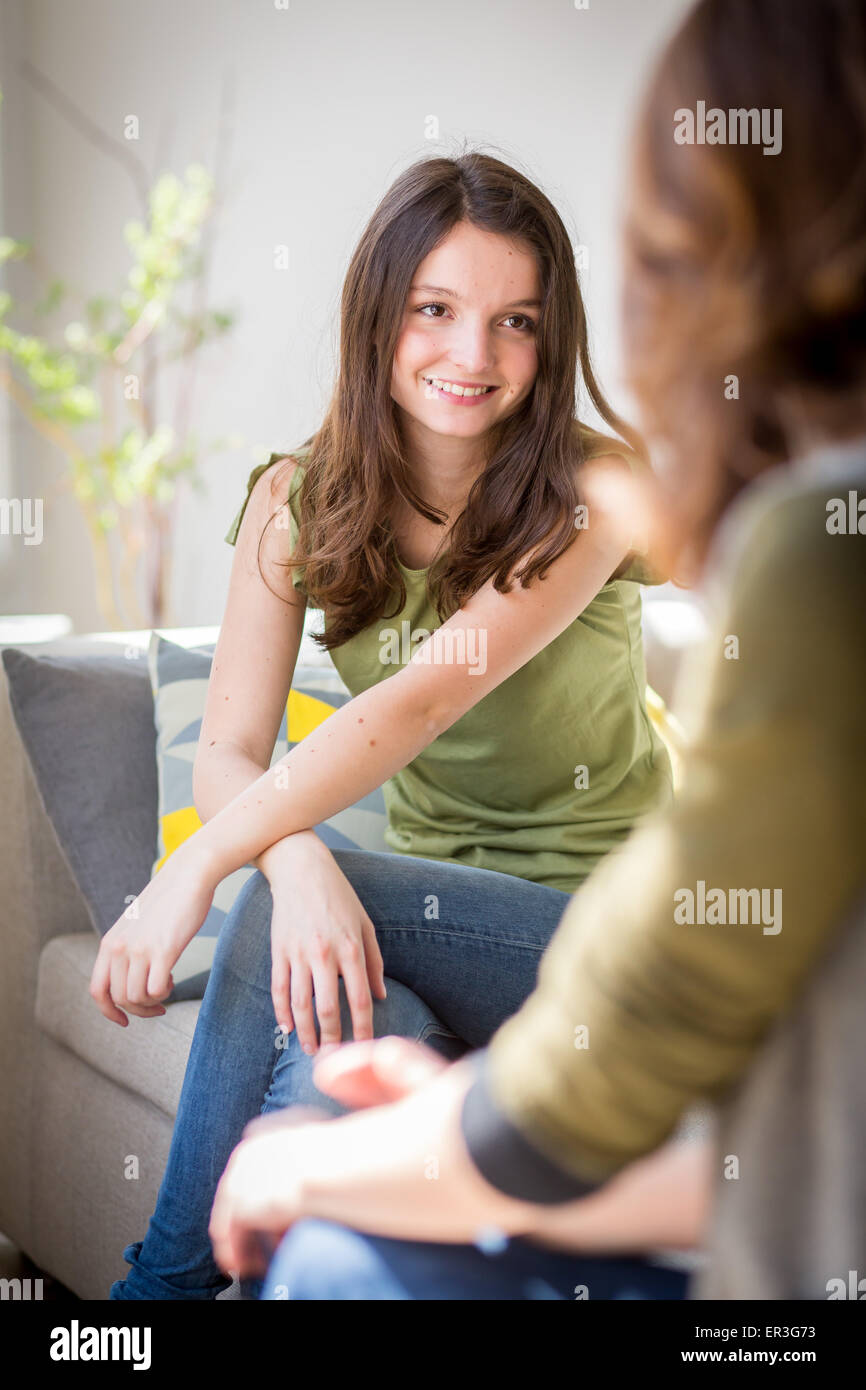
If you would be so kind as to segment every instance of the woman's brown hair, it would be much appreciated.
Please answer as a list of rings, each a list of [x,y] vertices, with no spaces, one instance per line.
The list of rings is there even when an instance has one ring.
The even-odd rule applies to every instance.
[[[854,0],[701,0],[669,44],[651,82],[637,126],[625,229],[625,334],[628,379],[638,402],[644,433],[658,450],[663,478],[668,467],[661,559],[665,567],[700,564],[720,515],[746,481],[772,464],[787,462],[796,447],[785,402],[795,399],[811,430],[841,438],[864,429],[866,368],[866,4]],[[759,128],[737,122],[751,110],[767,110],[780,128],[781,149],[764,154],[763,134],[757,143],[697,143],[702,116],[724,113],[714,132]],[[695,143],[677,143],[689,129],[683,111],[695,114]]]
[[[300,531],[288,568],[304,567],[304,589],[326,616],[326,632],[316,639],[328,650],[341,644],[379,618],[394,616],[406,602],[390,519],[399,497],[432,522],[442,524],[448,518],[419,496],[412,483],[391,391],[392,366],[413,277],[419,264],[461,220],[519,242],[535,255],[543,288],[536,330],[538,373],[531,392],[511,416],[492,428],[485,440],[486,463],[450,533],[448,549],[429,570],[428,589],[443,619],[492,577],[498,590],[507,591],[513,567],[530,549],[535,553],[515,573],[523,585],[544,571],[573,541],[582,433],[576,422],[575,366],[587,396],[603,420],[639,451],[640,441],[609,407],[595,379],[588,349],[586,320],[570,239],[551,201],[526,176],[491,155],[473,151],[455,158],[435,157],[419,160],[399,176],[375,210],[351,259],[342,294],[339,374],[331,404],[319,431],[313,436],[299,495]]]

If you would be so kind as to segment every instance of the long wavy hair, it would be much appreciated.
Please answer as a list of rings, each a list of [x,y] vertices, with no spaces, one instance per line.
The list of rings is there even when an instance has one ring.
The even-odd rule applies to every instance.
[[[307,596],[325,613],[325,632],[316,638],[326,650],[340,645],[378,619],[396,616],[406,601],[391,521],[400,498],[431,522],[442,525],[448,517],[421,497],[414,486],[391,390],[392,368],[412,280],[421,261],[463,220],[521,243],[535,256],[543,289],[536,333],[538,372],[531,391],[510,417],[493,426],[485,438],[485,465],[450,533],[448,547],[428,572],[428,591],[442,621],[492,577],[496,588],[507,593],[511,572],[524,586],[543,573],[574,539],[574,508],[578,504],[582,433],[576,417],[576,368],[585,394],[605,423],[640,454],[641,440],[609,407],[595,379],[588,346],[586,318],[569,237],[556,208],[534,183],[511,166],[485,153],[469,152],[456,156],[420,159],[398,177],[375,210],[352,257],[342,292],[339,371],[334,394],[320,429],[311,439],[299,493],[299,533],[292,557],[283,563],[291,570],[303,567]],[[516,572],[514,566],[532,549],[533,554]]]
[[[720,516],[748,481],[772,465],[787,463],[799,447],[802,427],[837,437],[864,429],[866,373],[866,4],[858,0],[701,0],[664,51],[645,96],[633,146],[625,228],[625,371],[664,486],[657,557],[667,570],[694,575],[701,568]],[[781,152],[765,155],[761,143],[676,143],[675,118],[680,110],[696,111],[698,101],[723,112],[765,108],[782,113]]]

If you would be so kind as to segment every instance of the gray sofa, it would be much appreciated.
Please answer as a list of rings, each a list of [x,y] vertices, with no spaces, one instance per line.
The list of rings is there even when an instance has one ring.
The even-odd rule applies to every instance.
[[[4,1060],[0,1088],[0,1229],[40,1267],[84,1299],[104,1299],[111,1280],[123,1276],[122,1244],[141,1236],[151,1213],[165,1159],[199,1004],[186,1002],[173,1005],[155,1027],[134,1017],[125,1031],[103,1019],[89,997],[88,986],[98,944],[85,904],[47,818],[11,711],[5,677],[0,695],[0,805],[3,809],[0,853],[0,1054]],[[80,639],[68,639],[28,650],[92,655],[95,661],[111,652],[111,645]],[[124,1178],[126,1156],[138,1156],[139,1178]]]
[[[0,679],[0,1088],[0,1229],[40,1267],[83,1299],[104,1299],[113,1280],[126,1274],[122,1246],[144,1234],[164,1167],[199,1003],[175,1002],[159,1020],[132,1019],[124,1031],[101,1017],[87,991],[98,942],[86,906],[48,820],[12,713],[5,674]],[[852,1045],[854,1028],[863,1041],[862,1004],[866,910],[859,912],[807,995],[804,1007],[780,1026],[732,1105],[719,1152],[750,1154],[770,1185],[722,1184],[709,1266],[697,1296],[748,1297],[821,1297],[823,1271],[866,1269],[866,1194],[859,1176],[837,1156],[866,1132],[865,1072]],[[812,1202],[811,1220],[801,1224],[771,1179],[788,1154],[814,1150],[815,1115],[823,1109],[829,1122],[832,1182],[822,1182],[824,1159],[789,1182],[801,1211]],[[681,652],[647,607],[647,665],[650,682],[668,699]],[[117,645],[79,637],[27,649],[32,653],[101,659],[117,653]],[[810,1068],[812,1056],[827,1058],[829,1050],[844,1063],[844,1083],[828,1088],[822,1072]],[[827,1234],[818,1269],[810,1256],[816,1226]],[[304,644],[308,659],[323,658],[316,648]],[[138,1175],[128,1176],[130,1156],[138,1160]]]
[[[159,1020],[132,1019],[124,1030],[102,1018],[87,991],[98,944],[84,901],[45,811],[11,710],[5,673],[0,672],[0,1058],[0,1229],[42,1269],[84,1299],[104,1299],[111,1282],[125,1274],[122,1246],[144,1234],[165,1163],[199,1002],[173,1003]],[[93,659],[115,658],[128,642],[143,647],[145,634],[119,634],[113,643],[82,636],[26,647],[29,654]],[[650,679],[667,695],[678,656],[674,643],[651,641]],[[306,663],[330,660],[306,637],[300,659]],[[216,640],[217,628],[198,631],[195,642]],[[138,1159],[138,1177],[125,1177],[129,1155]],[[183,645],[184,637],[169,629],[166,634]]]

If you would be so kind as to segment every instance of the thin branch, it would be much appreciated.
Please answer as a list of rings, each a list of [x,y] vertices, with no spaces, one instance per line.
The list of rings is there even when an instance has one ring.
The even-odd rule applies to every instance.
[[[76,105],[74,101],[49,78],[35,67],[27,58],[19,64],[19,71],[81,134],[104,153],[121,164],[133,182],[143,208],[147,210],[151,180],[143,161],[123,142],[107,134],[104,130]]]
[[[194,286],[189,328],[182,352],[185,355],[194,342],[194,325],[204,311],[207,299],[218,220],[215,210],[219,208],[219,193],[224,183],[228,166],[232,132],[232,120],[235,106],[236,78],[235,70],[223,71],[215,147],[213,184],[217,196],[202,233],[202,270]],[[198,365],[198,353],[191,353],[181,374],[185,379],[183,390],[178,391],[175,415],[175,437],[179,442],[186,438],[189,429]]]
[[[0,367],[0,389],[4,390],[18,406],[35,429],[57,446],[72,459],[76,459],[80,464],[85,461],[86,455],[78,446],[73,437],[59,424],[40,415],[33,407],[30,398],[7,368]]]

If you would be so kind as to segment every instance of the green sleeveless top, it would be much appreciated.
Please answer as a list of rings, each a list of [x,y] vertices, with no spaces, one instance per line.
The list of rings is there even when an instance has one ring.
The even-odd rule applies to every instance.
[[[646,711],[639,582],[660,582],[635,556],[624,577],[608,582],[572,624],[542,651],[480,701],[383,786],[389,824],[384,836],[392,851],[499,871],[573,893],[602,857],[623,841],[640,817],[672,796],[672,777],[669,756]],[[353,697],[396,672],[412,655],[411,634],[442,625],[426,591],[426,569],[412,570],[400,565],[407,601],[395,618],[379,620],[330,652],[334,665]],[[290,534],[293,547],[299,532],[298,495],[306,449],[276,453],[250,473],[246,497],[225,538],[234,545],[251,489],[263,471],[288,455],[299,461],[289,487]],[[622,443],[587,430],[587,457],[612,452],[636,462]],[[304,594],[303,570],[295,570],[292,583]]]

